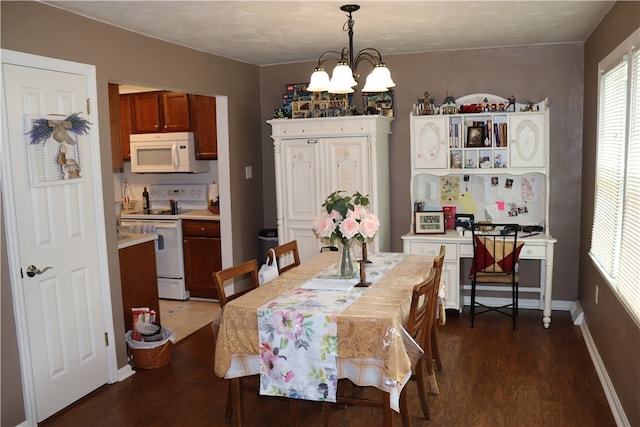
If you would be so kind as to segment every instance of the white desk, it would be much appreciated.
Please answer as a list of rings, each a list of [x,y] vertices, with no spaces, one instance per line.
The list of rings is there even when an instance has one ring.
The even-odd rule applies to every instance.
[[[439,253],[440,245],[445,245],[446,249],[445,262],[443,268],[443,275],[446,287],[446,307],[462,310],[464,302],[461,298],[460,274],[461,258],[473,258],[473,247],[471,237],[471,231],[467,231],[462,237],[457,231],[447,231],[447,234],[418,234],[410,233],[402,236],[404,253],[421,254],[435,256]],[[521,291],[538,292],[540,296],[539,309],[543,309],[543,323],[545,328],[549,328],[551,321],[551,307],[554,245],[558,241],[548,234],[539,234],[521,238],[519,232],[519,238],[525,242],[520,255],[520,259],[540,260],[540,281],[539,288],[520,288]],[[526,236],[530,233],[522,233],[522,236]]]

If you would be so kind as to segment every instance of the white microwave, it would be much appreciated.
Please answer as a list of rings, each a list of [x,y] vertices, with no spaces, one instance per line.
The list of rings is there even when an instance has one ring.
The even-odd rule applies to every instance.
[[[196,161],[195,156],[194,136],[193,132],[173,132],[167,133],[130,134],[131,171],[135,173],[197,173],[209,171],[209,161]]]

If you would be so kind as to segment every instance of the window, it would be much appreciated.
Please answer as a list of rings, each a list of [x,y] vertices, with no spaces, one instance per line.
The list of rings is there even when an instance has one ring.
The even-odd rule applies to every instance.
[[[599,64],[599,85],[596,190],[590,255],[597,266],[635,318],[640,322],[640,264],[637,259],[640,252],[640,28]]]

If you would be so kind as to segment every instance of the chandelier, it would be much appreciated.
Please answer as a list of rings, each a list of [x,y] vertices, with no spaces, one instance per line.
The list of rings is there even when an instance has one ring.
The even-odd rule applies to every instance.
[[[396,85],[391,78],[390,71],[382,60],[381,53],[375,48],[364,48],[354,55],[353,44],[353,27],[355,22],[352,18],[352,13],[360,9],[360,5],[348,4],[340,7],[341,10],[348,13],[348,20],[343,26],[344,31],[348,28],[349,46],[344,48],[340,51],[326,51],[320,55],[317,66],[311,76],[309,85],[307,89],[310,92],[326,92],[339,94],[354,93],[354,87],[358,84],[356,80],[359,76],[355,71],[359,62],[366,59],[374,65],[372,72],[367,76],[365,85],[361,92],[385,92]],[[333,71],[331,79],[322,66],[323,62],[333,54],[339,59]]]

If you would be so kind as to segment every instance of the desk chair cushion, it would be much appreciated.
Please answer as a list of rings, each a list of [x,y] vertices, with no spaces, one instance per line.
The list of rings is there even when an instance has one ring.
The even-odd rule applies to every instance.
[[[513,256],[514,246],[513,242],[505,241],[500,238],[487,237],[483,236],[476,236],[476,253],[470,274],[473,275],[474,271],[492,274],[497,273],[511,272],[516,267],[513,264]],[[516,263],[519,258],[520,252],[525,242],[517,242],[515,249],[516,252],[515,257]]]

